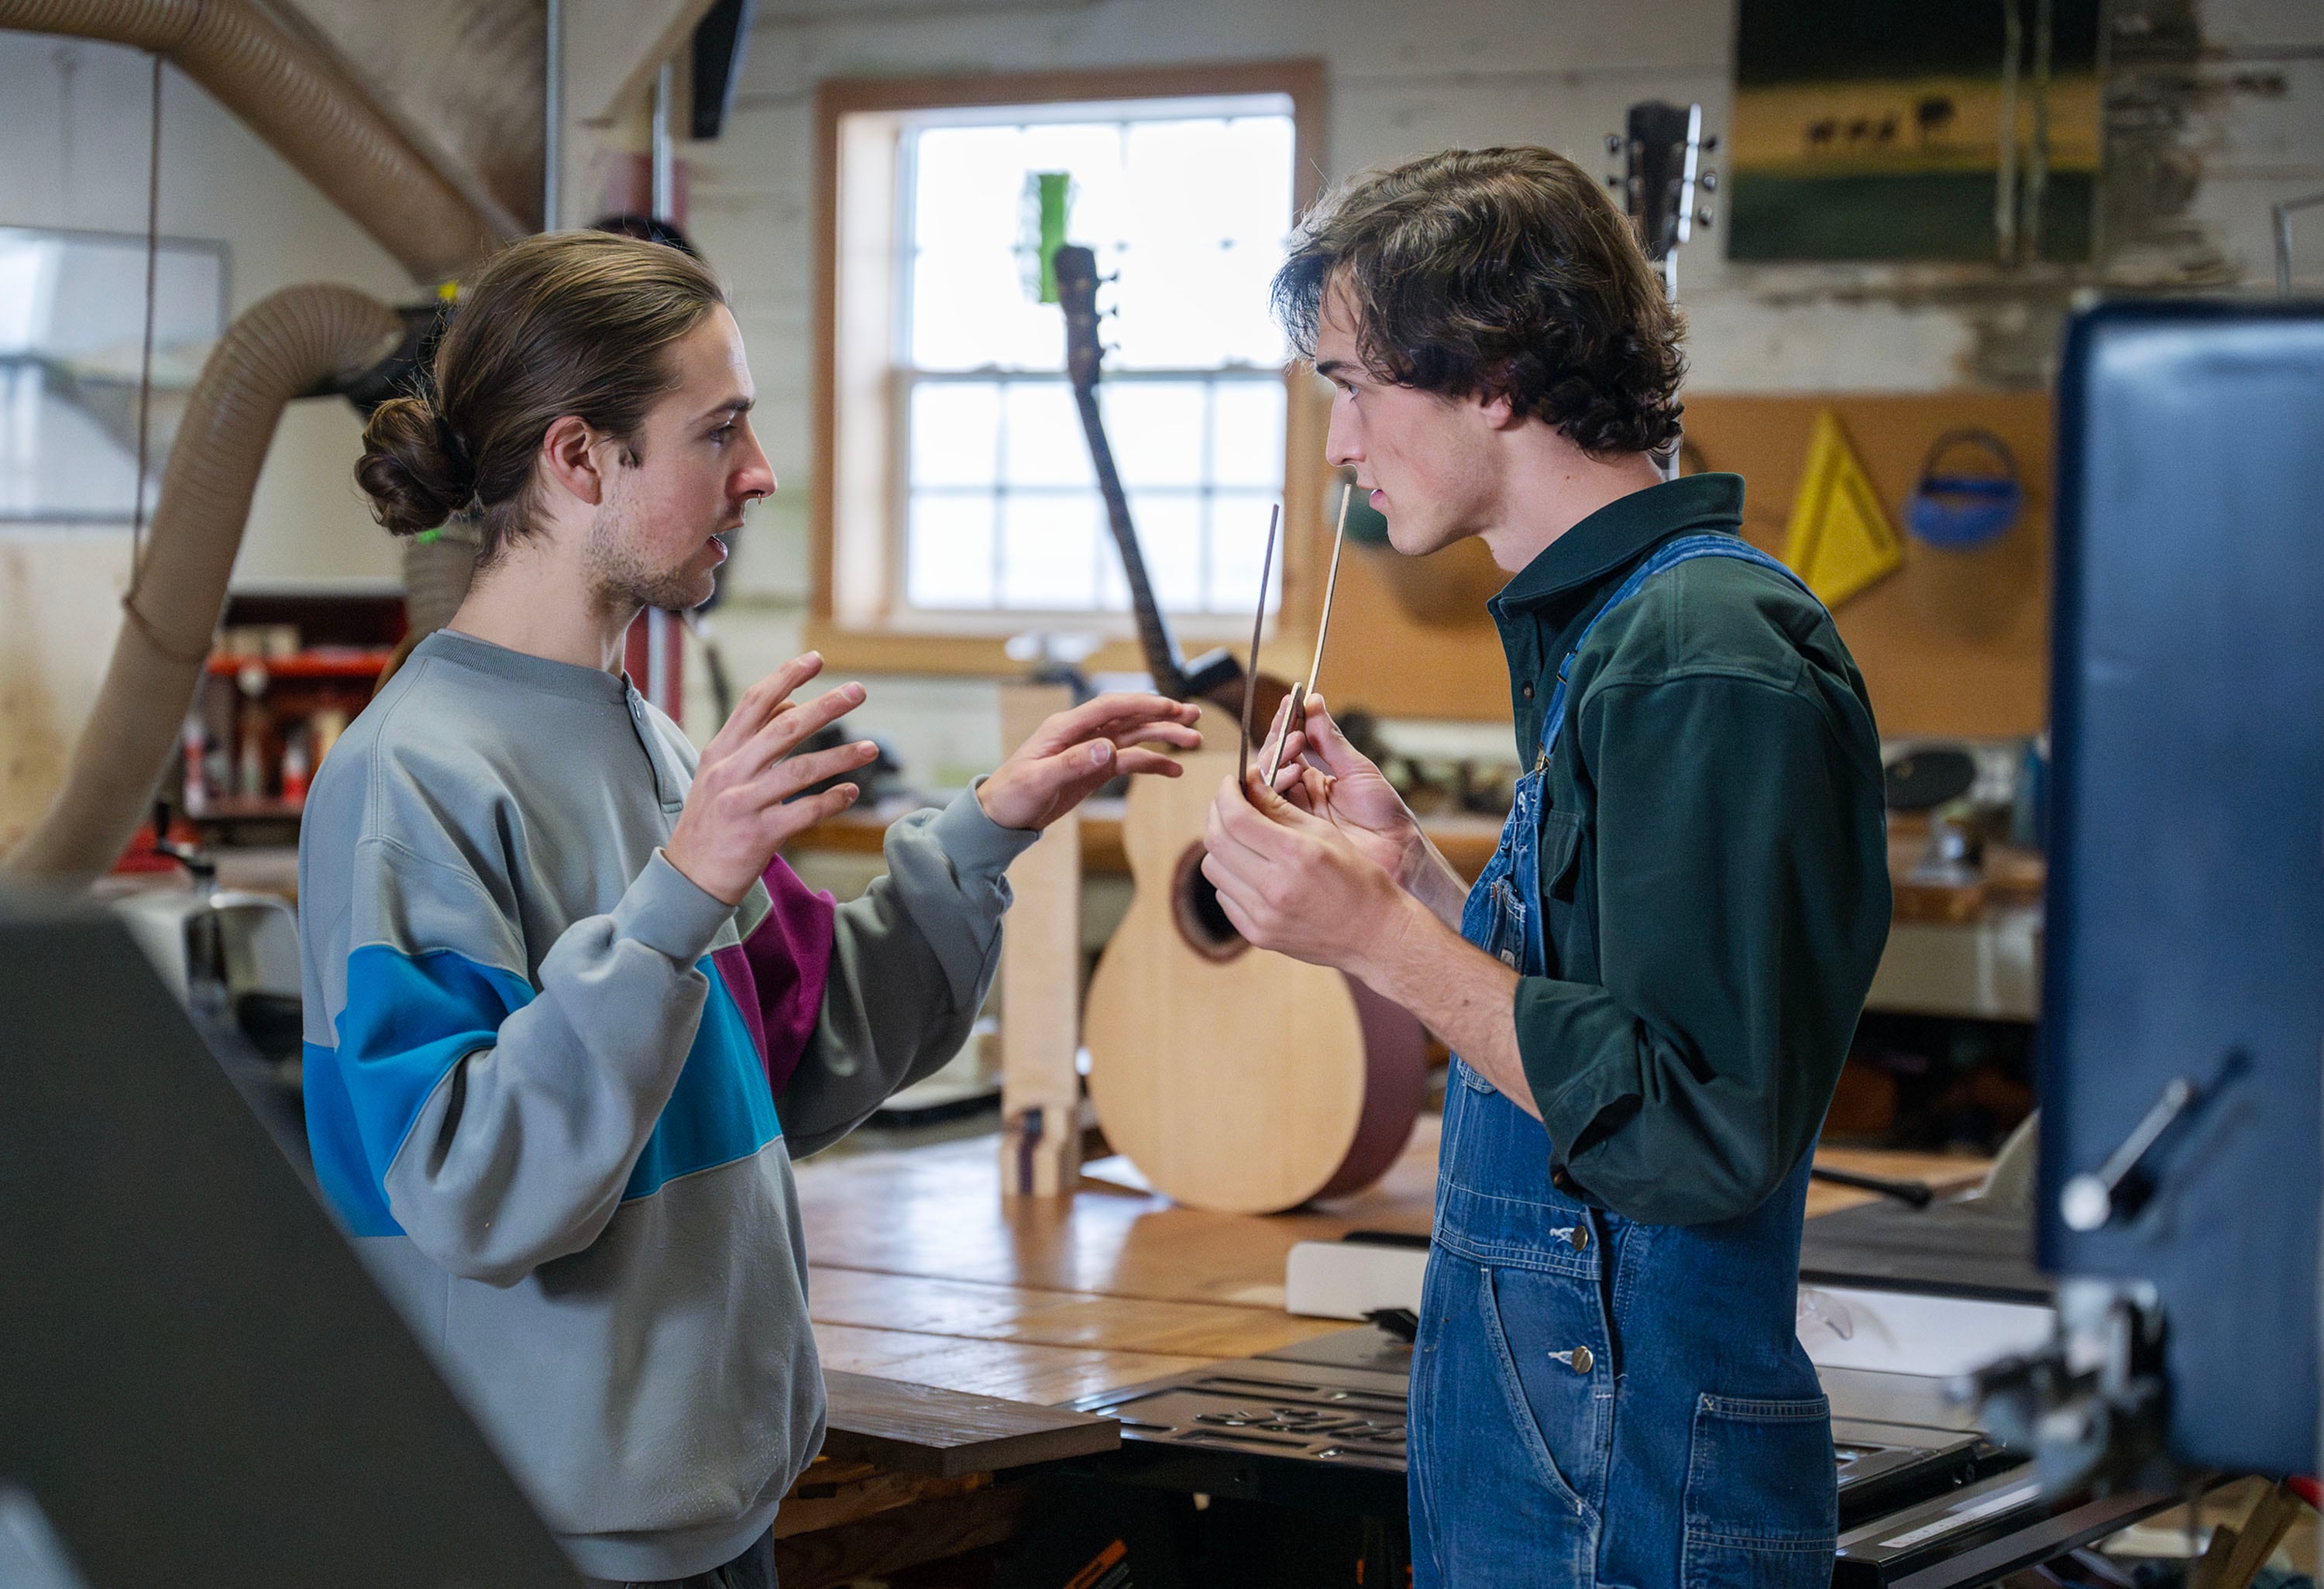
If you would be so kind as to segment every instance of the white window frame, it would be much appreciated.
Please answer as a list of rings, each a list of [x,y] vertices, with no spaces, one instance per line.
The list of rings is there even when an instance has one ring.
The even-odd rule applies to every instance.
[[[928,381],[1063,382],[1061,373],[1002,369],[924,372],[902,365],[908,324],[903,252],[910,239],[900,164],[912,127],[1026,119],[1025,107],[1039,106],[1039,121],[1283,112],[1294,120],[1294,210],[1314,200],[1321,63],[1298,61],[1196,68],[1025,75],[1019,78],[826,82],[818,96],[823,188],[810,642],[846,666],[891,665],[942,671],[1014,671],[1000,652],[1006,637],[1031,630],[1070,630],[1106,636],[1110,642],[1091,666],[1138,668],[1130,613],[1064,609],[949,609],[912,607],[904,588],[908,472],[903,453],[912,388]],[[1306,468],[1320,447],[1306,376],[1289,368],[1231,366],[1186,370],[1107,371],[1106,381],[1280,381],[1286,393],[1284,491],[1287,524],[1314,519],[1320,470]],[[1248,619],[1226,614],[1172,614],[1172,627],[1189,647],[1249,637]],[[1283,555],[1282,610],[1292,612],[1314,556],[1296,527]]]

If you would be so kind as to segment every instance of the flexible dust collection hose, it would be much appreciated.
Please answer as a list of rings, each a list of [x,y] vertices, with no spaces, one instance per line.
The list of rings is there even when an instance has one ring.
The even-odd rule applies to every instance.
[[[432,284],[470,268],[499,242],[494,227],[335,66],[245,0],[0,0],[0,28],[101,40],[156,52],[178,65],[317,186],[421,281]]]
[[[403,333],[402,322],[390,307],[347,287],[310,285],[285,289],[256,303],[234,322],[203,366],[173,441],[151,532],[97,701],[51,808],[0,864],[0,878],[78,886],[111,866],[147,810],[155,784],[173,749],[208,652],[263,460],[284,404],[319,384],[371,367]]]

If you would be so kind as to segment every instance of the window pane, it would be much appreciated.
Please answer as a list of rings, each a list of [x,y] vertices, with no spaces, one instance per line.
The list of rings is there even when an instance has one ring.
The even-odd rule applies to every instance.
[[[1280,364],[1284,341],[1268,314],[1266,287],[1291,225],[1292,129],[1287,115],[921,128],[911,135],[910,361],[917,368],[1060,368],[1063,333],[1056,306],[1034,303],[1024,290],[1024,189],[1028,172],[1066,171],[1074,181],[1068,236],[1096,249],[1101,271],[1123,277],[1101,288],[1101,304],[1120,311],[1106,326],[1123,367],[1204,367],[1228,361]]]
[[[921,126],[907,134],[908,217],[906,369],[1023,371],[1021,378],[915,383],[908,410],[907,596],[914,605],[1041,611],[1123,610],[1128,596],[1071,394],[1062,373],[1064,330],[1057,307],[1035,303],[1027,291],[1028,173],[1065,171],[1074,184],[1067,236],[1094,249],[1100,272],[1108,370],[1190,372],[1281,365],[1286,342],[1268,311],[1268,289],[1292,222],[1292,127],[1287,115]],[[1281,485],[1286,404],[1281,382],[1269,378],[1111,379],[1100,388],[1110,439],[1159,600],[1170,611],[1250,614],[1269,509]]]
[[[1010,383],[1006,388],[1002,407],[1004,431],[1004,476],[1010,486],[1093,486],[1094,482],[1084,437],[1070,387],[1062,381]]]
[[[910,406],[910,484],[915,489],[933,485],[990,485],[995,481],[998,466],[997,441],[1001,394],[997,385],[982,383],[922,383],[913,389]]]
[[[990,608],[994,600],[994,500],[986,494],[916,494],[910,503],[907,554],[907,599],[912,606],[929,608]]]
[[[1093,494],[1011,496],[1005,500],[1002,512],[1002,569],[1000,605],[1010,608],[1089,609],[1096,596],[1096,556],[1101,534],[1098,499]]]
[[[1167,611],[1198,610],[1202,607],[1204,556],[1202,498],[1186,492],[1129,493],[1141,554],[1160,605]],[[1114,602],[1123,610],[1130,606],[1126,586],[1119,581],[1119,553],[1110,550],[1106,559],[1117,577],[1111,585]]]
[[[1221,492],[1211,504],[1212,567],[1207,605],[1213,611],[1250,613],[1259,591],[1259,571],[1266,558],[1267,527],[1275,499],[1272,494]],[[1268,605],[1269,612],[1279,608],[1283,547],[1279,531],[1276,554],[1268,582]]]
[[[1109,442],[1124,484],[1131,487],[1159,485],[1196,485],[1204,475],[1204,455],[1205,393],[1203,382],[1112,382],[1100,385],[1100,394]]]
[[[1271,492],[1280,487],[1285,459],[1285,389],[1278,380],[1221,381],[1216,388],[1212,441],[1212,477],[1218,485],[1263,487]]]

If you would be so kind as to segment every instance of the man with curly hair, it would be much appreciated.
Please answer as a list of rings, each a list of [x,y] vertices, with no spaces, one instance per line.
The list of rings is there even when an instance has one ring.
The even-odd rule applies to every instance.
[[[1310,217],[1275,286],[1278,309],[1334,393],[1326,456],[1354,471],[1401,553],[1418,557],[1478,536],[1513,578],[1489,606],[1506,649],[1523,777],[1499,851],[1472,888],[1462,883],[1376,767],[1351,748],[1320,700],[1290,725],[1277,782],[1224,783],[1212,809],[1205,868],[1233,925],[1259,945],[1344,970],[1419,1014],[1458,1051],[1446,1088],[1434,1230],[1410,1385],[1410,1493],[1415,1584],[1827,1585],[1835,1537],[1835,1470],[1826,1399],[1794,1332],[1801,1225],[1812,1151],[1890,921],[1877,734],[1862,681],[1822,605],[1781,565],[1740,540],[1744,482],[1725,473],[1663,480],[1656,458],[1678,439],[1681,325],[1622,217],[1591,177],[1546,149],[1449,152],[1361,178]]]

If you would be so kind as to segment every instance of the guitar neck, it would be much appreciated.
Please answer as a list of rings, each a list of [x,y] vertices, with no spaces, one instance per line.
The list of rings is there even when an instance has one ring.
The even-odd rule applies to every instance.
[[[1139,638],[1157,691],[1174,699],[1185,699],[1188,694],[1182,658],[1154,594],[1103,424],[1094,383],[1074,383],[1076,405],[1102,497],[1105,504],[1109,529],[1122,563]]]

